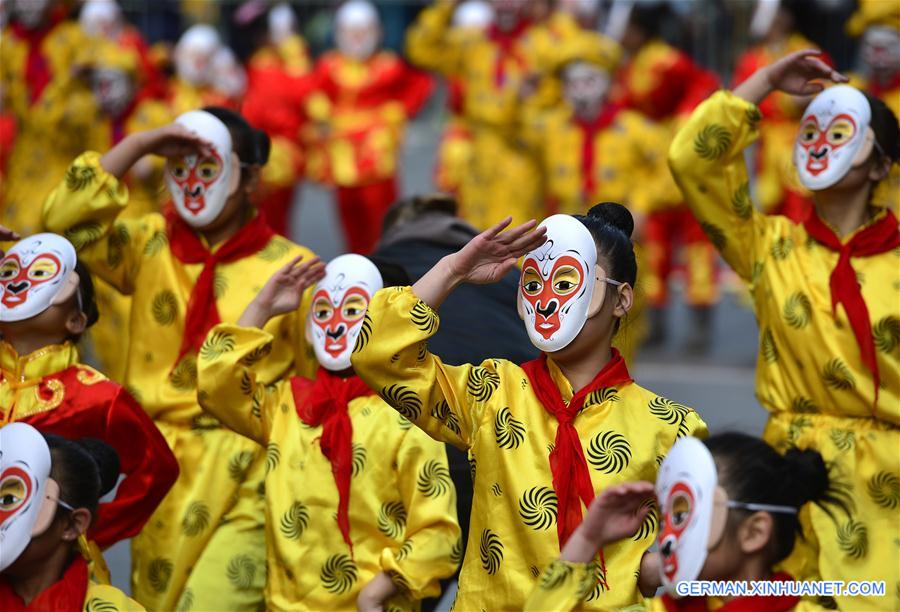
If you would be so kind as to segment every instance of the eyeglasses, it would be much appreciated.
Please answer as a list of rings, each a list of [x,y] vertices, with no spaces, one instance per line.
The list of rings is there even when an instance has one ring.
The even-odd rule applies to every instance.
[[[756,512],[760,511],[773,513],[792,514],[797,514],[798,510],[797,508],[789,506],[764,504],[740,502],[728,500],[725,505],[729,508],[741,509]]]

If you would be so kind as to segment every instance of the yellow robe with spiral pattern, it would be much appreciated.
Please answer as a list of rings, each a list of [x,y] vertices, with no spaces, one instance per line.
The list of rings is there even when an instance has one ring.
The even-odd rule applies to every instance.
[[[77,158],[45,204],[44,221],[49,230],[66,235],[93,273],[132,298],[128,357],[123,382],[158,425],[182,467],[179,479],[132,546],[132,579],[135,599],[153,610],[170,610],[175,608],[216,609],[261,605],[265,580],[265,553],[262,492],[265,452],[257,444],[222,427],[219,422],[202,411],[196,397],[196,354],[189,354],[175,364],[183,334],[186,304],[203,265],[181,263],[171,252],[163,216],[154,213],[135,219],[117,220],[129,201],[128,189],[99,165],[99,153],[88,152]],[[268,278],[296,255],[312,256],[310,251],[277,236],[258,254],[217,267],[214,284],[221,320],[235,322]],[[276,338],[271,355],[259,372],[260,379],[271,383],[292,372],[295,365],[308,375],[315,369],[303,339],[303,314],[308,306],[306,299],[302,310],[271,320],[266,329]]]
[[[410,288],[388,288],[377,293],[371,301],[352,360],[357,373],[392,406],[436,439],[468,451],[475,481],[468,547],[460,577],[456,609],[520,610],[543,568],[559,555],[557,528],[557,499],[553,490],[548,448],[555,442],[557,423],[538,400],[523,369],[506,360],[488,360],[479,365],[449,366],[427,351],[427,340],[438,330],[438,315],[414,295]],[[706,434],[706,426],[695,412],[631,383],[617,388],[608,388],[590,395],[573,423],[582,441],[595,491],[630,480],[655,480],[659,464],[678,436]],[[636,537],[604,549],[609,591],[604,591],[596,575],[587,602],[588,609],[611,609],[641,601],[637,582],[641,559],[652,543],[658,526],[652,512]],[[551,374],[565,402],[573,397],[573,389],[557,367],[548,359]]]
[[[827,580],[886,580],[889,602],[879,597],[837,601],[848,609],[878,609],[900,605],[900,529],[896,518],[900,500],[900,275],[900,249],[870,257],[851,257],[871,319],[882,386],[875,413],[872,374],[862,365],[859,347],[842,306],[833,317],[829,279],[838,261],[838,253],[812,240],[802,225],[795,225],[785,218],[760,215],[751,203],[743,151],[758,135],[759,111],[755,106],[727,92],[719,92],[701,105],[677,136],[669,152],[669,164],[692,209],[727,263],[748,283],[760,329],[760,350],[757,364],[756,391],[758,399],[771,414],[763,437],[779,451],[794,446],[818,450],[833,468],[832,476],[853,498],[849,517],[839,511],[835,521],[816,506],[801,512],[807,540],[799,540],[785,569],[800,580],[818,575]]]
[[[272,346],[273,336],[261,330],[222,324],[212,329],[198,361],[198,387],[203,406],[226,426],[267,448],[266,519],[268,574],[266,601],[268,610],[353,609],[359,593],[377,573],[387,572],[401,591],[384,604],[386,610],[418,610],[420,599],[440,594],[439,580],[454,574],[462,551],[455,504],[455,489],[450,479],[445,448],[389,409],[377,395],[356,398],[347,405],[352,425],[353,462],[348,514],[353,551],[346,545],[335,518],[339,497],[330,462],[321,451],[322,426],[309,427],[299,417],[289,378],[267,388],[259,384],[257,370]]]

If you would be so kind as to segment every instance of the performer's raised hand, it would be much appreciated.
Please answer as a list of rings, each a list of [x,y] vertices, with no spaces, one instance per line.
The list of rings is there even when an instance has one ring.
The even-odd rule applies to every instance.
[[[0,242],[15,241],[21,239],[18,233],[0,224]],[[0,249],[0,257],[2,257],[4,253],[4,249]]]
[[[296,310],[300,306],[303,292],[323,278],[325,274],[325,267],[317,256],[305,262],[302,255],[296,257],[270,277],[257,296],[247,307],[238,321],[238,325],[246,327],[262,327],[273,317]]]
[[[118,178],[122,178],[137,161],[146,155],[152,154],[164,157],[182,157],[193,154],[208,154],[212,148],[210,143],[197,134],[180,125],[174,123],[160,128],[135,133],[126,137],[101,157],[100,164],[108,172]]]
[[[771,92],[777,90],[796,96],[808,96],[816,94],[824,89],[824,84],[816,81],[827,80],[837,83],[846,83],[849,79],[826,64],[821,58],[821,52],[815,49],[807,49],[792,53],[769,65],[758,70],[734,90],[733,94],[757,105]]]

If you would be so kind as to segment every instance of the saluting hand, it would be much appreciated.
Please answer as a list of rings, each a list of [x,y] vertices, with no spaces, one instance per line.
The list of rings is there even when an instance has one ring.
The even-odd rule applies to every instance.
[[[0,242],[14,241],[21,239],[18,233],[0,224]],[[0,248],[0,257],[4,256],[4,250]]]
[[[504,232],[513,219],[508,217],[475,237],[459,251],[448,258],[448,268],[459,282],[468,282],[476,284],[487,284],[499,281],[515,264],[520,257],[543,244],[546,240],[546,229],[542,227],[536,230],[537,222],[532,220]]]
[[[846,83],[849,79],[829,66],[820,58],[821,52],[815,49],[806,49],[788,55],[765,68],[768,81],[772,88],[797,96],[807,96],[816,94],[824,90],[824,85],[816,80],[829,80],[836,83]]]
[[[325,274],[325,268],[318,257],[302,262],[303,255],[296,257],[278,271],[269,279],[256,297],[248,306],[238,321],[238,325],[246,327],[262,327],[273,317],[296,310],[300,306],[303,292],[323,278]]]

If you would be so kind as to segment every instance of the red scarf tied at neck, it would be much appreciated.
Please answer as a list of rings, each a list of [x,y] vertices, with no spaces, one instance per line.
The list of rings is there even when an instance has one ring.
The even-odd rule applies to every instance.
[[[177,365],[186,354],[198,351],[210,329],[220,322],[214,291],[214,277],[216,266],[221,263],[231,263],[253,255],[263,249],[275,234],[263,220],[261,215],[257,215],[213,253],[204,245],[196,231],[183,220],[171,206],[165,212],[169,242],[172,253],[183,264],[203,263],[203,268],[191,293],[186,311],[184,333],[181,346],[173,368]]]
[[[800,597],[795,595],[781,595],[777,596],[751,596],[735,597],[717,609],[716,612],[786,612],[794,609],[799,602]],[[687,597],[676,599],[666,594],[661,598],[667,612],[707,612],[710,608],[706,597]],[[791,575],[781,572],[773,575],[769,581],[785,582],[794,580]]]
[[[525,64],[525,60],[518,48],[518,43],[530,26],[530,21],[522,19],[510,31],[503,31],[493,23],[487,31],[488,39],[497,44],[498,50],[494,67],[494,87],[502,88],[506,81],[505,63],[508,58],[512,58],[521,69]]]
[[[862,363],[872,372],[875,397],[874,409],[877,405],[880,382],[880,377],[868,308],[863,298],[856,274],[850,262],[851,257],[867,257],[882,254],[900,246],[900,233],[897,220],[892,211],[887,210],[880,220],[859,231],[846,243],[842,244],[841,240],[830,227],[826,225],[813,209],[804,224],[807,233],[819,243],[839,253],[839,259],[830,277],[830,286],[833,316],[835,317],[838,303],[843,305],[860,350]]]
[[[5,577],[0,577],[0,610],[7,612],[80,612],[84,607],[89,581],[87,563],[81,556],[77,556],[66,570],[61,579],[44,590],[26,606]]]
[[[586,398],[590,393],[605,388],[622,386],[632,381],[624,360],[616,348],[612,348],[612,358],[588,385],[576,393],[567,405],[563,400],[561,394],[548,369],[546,354],[522,365],[536,395],[546,411],[555,417],[558,423],[554,449],[548,454],[553,480],[553,485],[558,501],[558,514],[557,527],[560,550],[582,520],[582,502],[586,508],[594,498],[594,491],[580,438],[573,424],[575,418],[582,408]],[[600,557],[605,577],[605,564],[601,550]]]
[[[345,542],[353,551],[348,514],[352,468],[352,426],[348,411],[348,403],[356,398],[371,395],[373,391],[357,376],[342,378],[320,367],[314,381],[299,377],[291,378],[293,395],[298,415],[305,424],[312,427],[323,426],[322,434],[319,440],[323,455],[330,461],[335,482],[339,493],[338,524]]]

